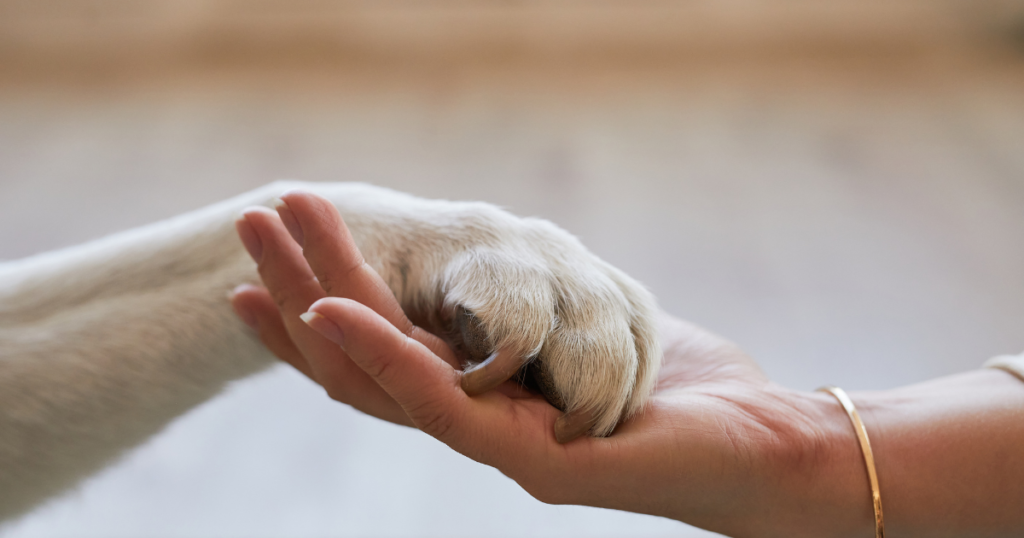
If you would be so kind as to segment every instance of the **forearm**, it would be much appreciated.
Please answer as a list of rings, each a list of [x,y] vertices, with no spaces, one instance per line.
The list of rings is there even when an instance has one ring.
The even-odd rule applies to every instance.
[[[869,434],[879,481],[887,534],[894,536],[953,537],[1018,536],[1024,528],[1024,410],[1024,383],[999,370],[977,370],[890,390],[850,394]],[[778,513],[785,518],[782,528],[812,530],[811,536],[872,536],[874,526],[867,472],[853,427],[839,403],[830,395],[822,393],[796,393],[800,408],[821,423],[813,434],[824,441],[816,445],[822,453],[808,469],[780,479],[783,499],[791,499],[791,509]]]
[[[853,395],[871,436],[883,499],[887,528],[895,536],[1018,536],[1024,529],[1024,383],[1004,372],[996,370],[977,370],[889,391]]]

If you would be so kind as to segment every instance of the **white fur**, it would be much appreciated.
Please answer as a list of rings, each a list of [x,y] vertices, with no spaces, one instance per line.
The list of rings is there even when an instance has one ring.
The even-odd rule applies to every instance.
[[[227,382],[258,372],[273,359],[232,312],[226,294],[241,282],[257,282],[255,268],[235,236],[233,222],[245,206],[266,205],[287,189],[301,187],[329,197],[339,208],[367,261],[379,272],[407,310],[449,317],[457,305],[465,306],[484,323],[493,344],[530,356],[543,352],[557,388],[569,409],[590,408],[601,413],[594,433],[609,434],[619,420],[638,411],[653,388],[661,358],[652,320],[655,302],[642,286],[587,251],[575,238],[545,220],[518,218],[488,204],[426,200],[364,184],[310,184],[279,182],[210,207],[83,245],[0,265],[0,520],[19,515],[44,499],[70,487],[164,427],[172,419],[216,394]]]

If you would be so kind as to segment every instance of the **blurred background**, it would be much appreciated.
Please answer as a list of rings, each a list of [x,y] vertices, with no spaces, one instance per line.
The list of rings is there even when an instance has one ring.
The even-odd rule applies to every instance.
[[[883,389],[977,367],[990,355],[1024,350],[1024,2],[1016,0],[687,0],[0,0],[0,259],[12,259],[80,242],[194,209],[280,178],[370,182],[433,198],[478,199],[553,221],[577,235],[595,252],[650,286],[665,309],[721,333],[750,351],[777,382],[805,390],[832,382],[850,390]],[[669,520],[596,509],[542,505],[495,470],[471,462],[419,433],[369,419],[333,402],[292,370],[277,368],[238,383],[81,487],[0,529],[2,537],[158,537],[713,536]]]

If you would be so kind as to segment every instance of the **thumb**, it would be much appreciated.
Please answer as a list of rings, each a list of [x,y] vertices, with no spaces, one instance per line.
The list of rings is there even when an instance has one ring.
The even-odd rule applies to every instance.
[[[316,301],[302,318],[310,327],[342,347],[350,359],[374,379],[402,408],[416,426],[428,434],[448,444],[459,428],[453,428],[463,414],[470,400],[460,388],[460,373],[418,341],[408,336],[371,309],[351,299],[329,297]]]

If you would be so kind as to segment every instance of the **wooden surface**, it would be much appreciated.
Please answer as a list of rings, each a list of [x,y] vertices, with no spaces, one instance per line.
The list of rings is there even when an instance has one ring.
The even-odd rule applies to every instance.
[[[0,53],[0,260],[79,242],[189,210],[284,176],[321,181],[369,181],[426,196],[488,200],[521,214],[545,216],[580,236],[595,252],[650,285],[665,308],[732,338],[755,356],[776,381],[805,390],[831,382],[849,390],[882,389],[979,366],[990,355],[1024,350],[1024,62],[1011,36],[962,13],[965,3],[869,3],[865,9],[909,11],[900,18],[866,21],[836,48],[811,39],[767,53],[758,45],[700,27],[714,47],[671,42],[672,24],[709,5],[645,3],[635,14],[616,2],[591,12],[575,2],[556,5],[570,15],[549,20],[526,16],[538,3],[440,3],[437,12],[410,4],[302,4],[325,10],[323,28],[341,28],[357,14],[371,29],[357,39],[397,43],[385,27],[423,15],[426,48],[385,57],[295,46],[274,57],[258,35],[266,25],[282,34],[323,31],[306,11],[297,11],[278,27],[271,16],[285,4],[246,3],[263,14],[232,19],[242,3],[181,2],[177,16],[158,21],[169,4],[92,2],[99,14],[57,3],[2,2],[0,39],[22,44]],[[415,432],[382,424],[337,405],[284,369],[241,383],[81,489],[0,532],[7,536],[707,536],[672,522],[616,512],[540,505],[495,471],[465,460]],[[663,53],[577,56],[544,39],[586,40],[573,12],[611,33],[619,16],[656,26]],[[498,55],[465,49],[453,58],[442,51],[463,38],[436,30],[463,18],[486,22],[473,44],[503,24],[508,11],[526,21],[516,33],[537,52]],[[797,2],[748,3],[761,8],[731,20],[788,36],[774,19],[847,22],[851,1],[831,11]],[[923,37],[874,39],[859,32],[899,20]],[[210,49],[186,47],[237,23],[249,40],[233,37]],[[88,44],[113,26],[138,35],[112,34],[109,45]],[[654,20],[644,9],[678,12],[677,19]],[[81,34],[53,37],[64,22]],[[107,46],[124,49],[110,58],[95,52]],[[43,17],[42,6],[57,6],[61,16]],[[806,36],[834,27],[805,24]],[[933,23],[956,31],[929,33]],[[41,32],[15,30],[23,21]]]

